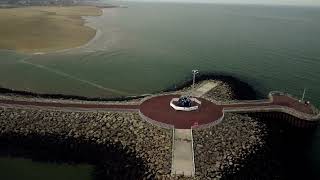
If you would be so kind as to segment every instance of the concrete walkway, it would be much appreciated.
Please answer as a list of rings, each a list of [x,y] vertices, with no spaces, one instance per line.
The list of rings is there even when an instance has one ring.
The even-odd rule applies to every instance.
[[[200,87],[196,89],[191,92],[191,96],[196,97],[200,97],[207,93],[208,92],[212,89],[216,87],[218,84],[218,83],[210,81],[206,83],[201,85]]]
[[[172,169],[172,174],[175,175],[193,176],[195,175],[194,156],[193,150],[192,131],[191,129],[175,129],[174,136],[173,148]]]

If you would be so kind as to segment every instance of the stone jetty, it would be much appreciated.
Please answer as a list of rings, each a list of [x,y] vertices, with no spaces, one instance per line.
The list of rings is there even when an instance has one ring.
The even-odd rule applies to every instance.
[[[234,113],[226,113],[222,122],[217,125],[208,128],[194,129],[193,132],[195,157],[196,175],[196,179],[219,179],[227,177],[230,174],[237,172],[241,167],[244,160],[249,156],[253,154],[263,147],[265,142],[264,137],[266,132],[264,124],[255,119],[248,116]],[[204,95],[203,98],[213,101],[229,101],[234,100],[232,89],[227,83],[220,81],[216,81],[219,85]]]
[[[234,173],[241,168],[241,164],[246,158],[246,157],[262,148],[264,144],[264,133],[265,133],[263,124],[245,115],[226,114],[224,121],[217,125],[204,129],[197,129],[193,130],[195,158],[196,176],[203,180],[207,177],[214,179],[215,178],[221,178],[225,175]]]
[[[146,167],[145,177],[162,177],[170,174],[171,162],[171,152],[172,132],[166,129],[162,129],[152,125],[142,120],[137,113],[100,112],[85,112],[51,111],[40,109],[28,109],[6,108],[0,108],[0,136],[14,133],[26,137],[31,134],[38,134],[39,136],[52,135],[58,138],[64,137],[66,138],[70,137],[80,140],[89,140],[97,144],[104,144],[109,143],[113,144],[120,143],[122,147],[127,149],[128,153],[132,152],[138,157],[142,159]]]
[[[103,155],[102,161],[97,166],[96,161],[90,163],[104,170],[100,178],[111,177],[115,179],[220,179],[226,178],[240,170],[247,158],[264,148],[267,130],[265,124],[257,119],[244,114],[239,114],[229,111],[223,112],[224,108],[239,108],[236,103],[230,105],[229,102],[236,102],[237,96],[234,91],[234,87],[226,82],[215,80],[204,80],[195,85],[195,89],[200,88],[196,93],[202,102],[199,111],[186,114],[178,114],[170,107],[168,102],[174,97],[182,95],[190,95],[194,89],[187,87],[181,90],[173,92],[168,92],[158,95],[130,101],[113,102],[47,99],[34,97],[25,97],[17,95],[5,96],[0,96],[0,154],[4,149],[13,147],[19,139],[34,139],[34,143],[41,139],[57,139],[57,144],[68,144],[74,148],[74,144],[89,143],[100,148],[111,147],[104,153],[111,153],[109,156],[103,153],[91,154],[92,157]],[[174,159],[173,140],[181,138],[173,137],[173,129],[189,129],[191,136],[187,140],[191,145],[192,173],[193,177],[183,177],[172,173],[172,163]],[[115,171],[109,172],[106,164],[110,156],[117,155],[116,151],[121,153],[121,162]],[[272,106],[271,102],[264,102],[260,105]],[[308,110],[308,106],[302,106],[299,101],[298,105]],[[129,174],[124,176],[114,172]],[[250,103],[256,106],[255,102]],[[139,167],[136,171],[135,166]],[[33,149],[40,144],[38,143]]]

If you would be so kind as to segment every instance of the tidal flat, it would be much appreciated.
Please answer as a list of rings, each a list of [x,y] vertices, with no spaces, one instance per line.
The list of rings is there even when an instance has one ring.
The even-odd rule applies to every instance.
[[[81,18],[84,16],[98,16],[102,15],[102,11],[100,8],[92,6],[70,6],[66,7],[50,6],[32,6],[30,7],[22,7],[16,8],[0,9],[0,22],[1,26],[0,33],[0,49],[14,50],[14,51],[26,53],[42,53],[51,52],[71,48],[78,47],[87,43],[95,36],[97,30],[85,25],[85,19]]]

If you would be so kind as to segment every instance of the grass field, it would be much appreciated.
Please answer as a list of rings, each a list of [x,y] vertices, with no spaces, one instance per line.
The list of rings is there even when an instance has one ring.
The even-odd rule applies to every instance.
[[[50,52],[75,47],[80,46],[86,43],[95,36],[96,30],[93,29],[84,25],[84,21],[80,16],[98,16],[102,14],[102,12],[100,8],[89,6],[52,7],[42,7],[29,7],[5,9],[0,9],[0,49],[6,49],[15,50],[19,52],[31,53],[40,52]]]

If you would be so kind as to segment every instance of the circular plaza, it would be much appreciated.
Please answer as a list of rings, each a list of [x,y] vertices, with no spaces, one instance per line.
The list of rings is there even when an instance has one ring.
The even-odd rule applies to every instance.
[[[199,108],[193,111],[177,111],[169,105],[173,98],[178,98],[182,95],[162,95],[160,96],[156,96],[151,98],[144,101],[140,104],[140,115],[145,119],[161,126],[166,127],[173,127],[177,129],[187,129],[199,127],[213,123],[218,122],[218,120],[222,119],[223,115],[222,107],[202,98],[196,98],[202,103],[199,106]]]

